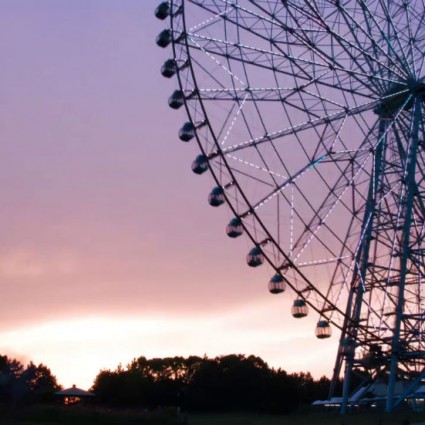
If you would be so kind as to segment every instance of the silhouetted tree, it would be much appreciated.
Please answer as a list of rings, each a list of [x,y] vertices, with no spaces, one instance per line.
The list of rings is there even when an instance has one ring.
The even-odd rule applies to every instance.
[[[0,400],[3,404],[7,404],[9,405],[16,400],[20,392],[20,381],[19,379],[22,374],[24,370],[24,365],[20,362],[14,359],[10,359],[6,356],[0,356]]]
[[[21,374],[19,379],[23,384],[24,389],[25,387],[24,397],[27,401],[34,402],[43,402],[52,401],[54,392],[55,392],[61,389],[61,387],[58,383],[56,378],[48,367],[42,364],[36,365],[31,362]]]
[[[325,376],[322,376],[319,380],[315,381],[314,382],[312,397],[312,401],[317,400],[325,400],[328,398],[330,389],[331,382],[330,379]]]
[[[303,402],[310,402],[314,401],[314,395],[313,397],[315,383],[313,377],[309,372],[301,372],[295,373],[289,375],[290,379],[294,381],[297,388],[298,388],[300,400]]]
[[[150,377],[141,373],[136,369],[130,369],[126,370],[119,368],[116,371],[104,370],[98,374],[91,389],[96,394],[97,399],[100,403],[115,406],[131,406],[135,405],[144,406],[149,406],[153,405],[154,392],[153,379]]]
[[[31,403],[44,402],[52,400],[53,393],[61,388],[56,379],[48,367],[42,364],[36,365],[32,362],[26,367],[19,361],[15,359],[11,359],[6,356],[0,356],[0,400],[3,404],[12,405],[27,403]]]

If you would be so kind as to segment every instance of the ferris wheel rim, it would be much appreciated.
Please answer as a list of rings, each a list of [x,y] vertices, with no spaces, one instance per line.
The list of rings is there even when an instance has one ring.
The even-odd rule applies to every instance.
[[[308,286],[326,302],[328,299],[302,272],[299,268],[287,255],[281,248],[257,214],[253,208],[250,213],[254,215],[257,221],[267,235],[270,243],[274,243],[287,262],[288,266],[297,272],[304,280]],[[213,135],[215,144],[218,149],[216,155],[219,155],[226,166],[229,173],[233,178],[233,184],[238,188],[239,192],[249,206],[250,203],[233,174],[232,168],[228,164],[225,155],[220,146],[212,128],[210,127],[211,134]],[[307,302],[319,315],[338,328],[342,331],[342,326],[337,322],[332,321],[327,315],[312,302],[287,279],[287,283],[296,294]],[[195,93],[202,108],[205,117],[208,116],[204,107],[202,98],[198,96],[196,76],[190,59],[188,65],[191,71],[191,75],[195,88]],[[242,221],[242,225],[251,242],[256,246],[261,246],[252,234],[250,230]],[[274,269],[277,274],[281,274],[282,269],[278,268],[266,253],[262,252],[270,266]],[[228,205],[235,217],[239,216],[226,194],[224,193]],[[197,135],[196,136],[198,146],[203,154],[208,158],[208,154],[205,150]],[[221,183],[213,169],[209,168],[210,173],[218,186]],[[331,309],[339,312],[343,317],[346,313],[336,305],[332,304]],[[173,40],[172,45],[174,57],[177,57],[176,52],[176,45],[181,46],[181,42],[177,43]],[[190,48],[185,37],[184,44],[188,58],[190,58]],[[185,101],[185,110],[193,125],[191,113]],[[377,105],[375,101],[366,106],[367,109],[371,109]],[[185,21],[183,18],[183,26],[182,34],[186,34]],[[183,87],[179,74],[177,74],[180,86]],[[366,332],[376,337],[374,333],[365,329]],[[171,7],[177,0],[171,0]],[[173,20],[171,20],[171,29],[173,32]],[[184,6],[181,12],[184,16],[185,11]],[[210,126],[207,118],[206,126]]]
[[[255,215],[256,221],[262,228],[264,233],[268,235],[268,239],[278,248],[282,255],[292,267],[304,280],[315,292],[321,296],[323,300],[327,301],[327,297],[321,293],[317,287],[310,282],[298,268],[280,247],[276,240],[270,233],[268,229],[264,224],[259,216],[254,211],[250,212]],[[231,166],[229,165],[224,153],[219,149],[217,154],[226,166],[229,173],[233,178],[233,182],[237,187],[241,196],[243,196],[247,204],[250,205],[250,201],[245,196],[243,191],[239,185],[238,180],[234,177]],[[242,224],[248,236],[255,245],[260,245],[248,228],[242,220]],[[228,205],[231,209],[237,218],[238,214],[225,192],[224,194]],[[195,87],[198,87],[195,74],[192,63],[189,63],[189,65]],[[327,317],[317,307],[306,298],[306,300],[312,308],[318,312],[320,316]],[[267,260],[277,273],[281,273],[281,269],[277,268],[272,260],[266,255],[265,256]],[[196,138],[201,151],[207,158],[209,153],[205,151],[197,135]],[[205,117],[208,117],[203,104],[203,99],[196,93],[199,102],[202,107]],[[210,171],[217,184],[220,186],[221,182],[211,167]],[[211,132],[214,136],[214,141],[217,147],[220,148],[217,137],[211,127]],[[190,51],[187,39],[185,39],[185,47],[189,58],[190,56]],[[187,113],[192,122],[192,116],[185,100],[185,105]],[[173,49],[174,55],[176,58],[176,45],[173,39]],[[299,293],[298,289],[288,282],[296,294]],[[335,305],[332,305],[344,316],[346,314]],[[180,76],[178,73],[179,83],[182,88],[183,86],[180,80]],[[331,322],[336,326],[342,329],[337,323]],[[377,336],[366,329],[365,332]],[[171,0],[171,4],[176,3],[175,0]],[[208,121],[206,125],[211,126]],[[304,297],[301,293],[300,296]]]

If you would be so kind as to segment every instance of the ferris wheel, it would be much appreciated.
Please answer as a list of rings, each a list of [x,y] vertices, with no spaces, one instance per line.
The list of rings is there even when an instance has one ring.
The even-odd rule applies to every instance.
[[[340,335],[332,385],[344,373],[342,411],[346,409],[352,397],[351,374],[360,371],[365,378],[363,389],[377,380],[387,385],[386,409],[391,412],[425,380],[424,267],[425,241],[425,125],[424,121],[425,73],[425,4],[418,0],[173,0],[159,4],[155,14],[160,19],[169,19],[170,25],[157,36],[157,45],[172,48],[171,56],[160,69],[165,78],[177,77],[178,87],[169,97],[169,106],[174,109],[185,108],[188,118],[178,133],[183,142],[196,140],[201,150],[191,166],[195,174],[210,172],[215,182],[208,199],[213,208],[226,204],[234,216],[225,230],[231,239],[244,235],[253,242],[245,260],[253,268],[268,262],[272,271],[268,289],[275,295],[289,289],[294,295],[292,311],[293,317],[302,318],[312,311],[317,317],[316,337],[326,339],[334,328]]]

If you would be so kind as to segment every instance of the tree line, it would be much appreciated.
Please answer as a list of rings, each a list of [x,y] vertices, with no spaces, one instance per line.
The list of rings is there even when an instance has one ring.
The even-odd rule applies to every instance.
[[[330,384],[329,379],[325,377],[315,380],[310,373],[288,373],[284,370],[271,368],[260,357],[232,354],[213,358],[194,356],[185,358],[180,356],[148,359],[143,356],[133,360],[125,367],[120,365],[114,370],[100,370],[91,389],[96,394],[95,403],[113,407],[144,407],[150,409],[162,406],[174,406],[189,411],[206,411],[210,412],[243,411],[270,413],[288,413],[297,409],[300,405],[310,403],[315,400],[327,398]],[[54,402],[54,392],[63,389],[48,367],[42,364],[36,365],[32,362],[25,366],[18,360],[0,355],[0,404],[14,407],[28,404]]]
[[[142,356],[134,360],[124,368],[120,364],[115,371],[103,370],[97,376],[92,388],[99,403],[115,406],[145,406],[149,408],[159,406],[178,406],[185,410],[194,411],[242,411],[280,413],[288,413],[294,410],[300,405],[319,399],[327,399],[330,381],[326,376],[314,381],[310,373],[296,373],[288,374],[285,370],[271,368],[259,357],[232,354],[213,358],[192,356],[186,358],[178,356],[174,357],[148,359]]]

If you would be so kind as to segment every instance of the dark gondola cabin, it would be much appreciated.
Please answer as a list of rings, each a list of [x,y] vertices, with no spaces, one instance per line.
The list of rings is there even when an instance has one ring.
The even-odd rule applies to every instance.
[[[179,90],[175,90],[169,98],[168,101],[169,106],[173,109],[178,109],[182,106],[184,105],[184,95],[183,91]]]
[[[164,20],[169,16],[170,12],[170,6],[168,2],[166,1],[164,1],[157,7],[155,11],[155,15],[158,19],[163,20]]]
[[[157,45],[160,47],[164,48],[168,46],[171,43],[172,39],[172,34],[170,30],[169,29],[165,29],[157,36],[156,41]]]
[[[330,337],[332,334],[332,330],[330,326],[328,321],[324,320],[320,320],[317,324],[315,332],[317,338],[321,339],[325,339]]]
[[[165,61],[161,68],[161,73],[163,77],[169,78],[173,77],[177,72],[178,71],[178,67],[176,61],[173,59],[167,59],[169,60]]]
[[[179,131],[179,137],[181,141],[187,142],[194,138],[196,133],[195,134],[196,131],[195,126],[190,122],[186,122],[181,128]]]
[[[196,174],[202,174],[208,170],[208,161],[206,156],[202,154],[201,154],[196,157],[192,164],[192,171]]]
[[[264,256],[262,251],[260,247],[253,247],[249,252],[246,258],[247,264],[251,267],[256,267],[262,265],[264,261]]]
[[[215,187],[215,189],[214,187],[209,195],[208,200],[208,201],[211,206],[217,207],[221,205],[225,202],[224,190],[220,187]]]
[[[229,223],[226,228],[226,233],[229,237],[234,238],[241,236],[243,233],[243,228],[241,219],[237,217],[234,217]]]
[[[340,343],[340,350],[341,354],[347,357],[350,357],[354,355],[355,349],[355,342],[352,338],[346,337],[348,338],[343,338]]]
[[[275,274],[270,280],[268,285],[269,291],[270,293],[275,294],[283,293],[285,291],[286,287],[286,282],[282,275],[278,274]]]
[[[293,304],[292,309],[292,316],[296,318],[302,318],[307,316],[308,314],[308,307],[306,303],[303,299],[296,299]]]

